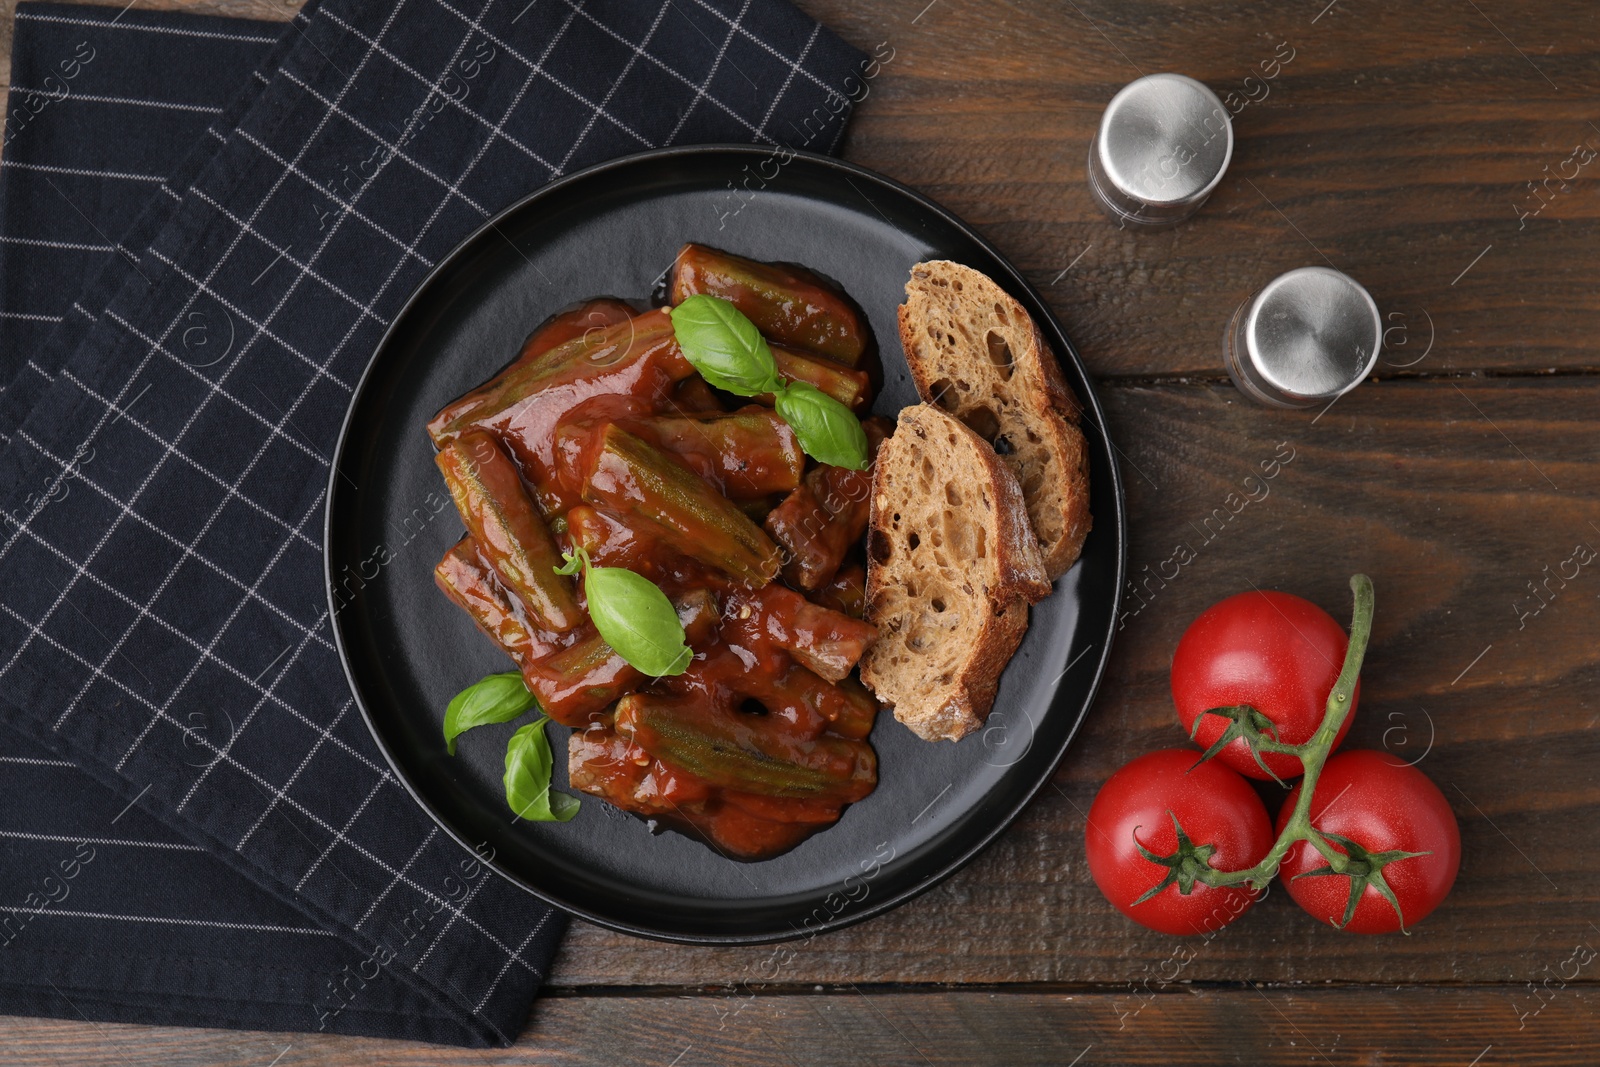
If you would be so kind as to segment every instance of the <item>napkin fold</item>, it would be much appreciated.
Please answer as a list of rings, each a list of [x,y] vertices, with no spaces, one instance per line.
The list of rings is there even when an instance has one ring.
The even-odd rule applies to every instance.
[[[839,143],[863,56],[781,0],[513,0],[322,0],[285,25],[63,4],[18,4],[0,201],[0,661],[0,1013],[373,1035],[477,1046],[510,1044],[522,1026],[564,921],[435,828],[388,769],[359,719],[332,645],[322,584],[320,530],[329,457],[352,387],[393,315],[432,265],[491,214],[544,182],[616,155],[678,143],[742,141],[830,151]]]

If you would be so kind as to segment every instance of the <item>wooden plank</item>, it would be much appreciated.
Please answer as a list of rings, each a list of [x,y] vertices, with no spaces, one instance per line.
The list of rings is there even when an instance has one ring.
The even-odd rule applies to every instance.
[[[1531,980],[1555,946],[1600,938],[1600,830],[1599,650],[1600,564],[1586,566],[1538,612],[1527,582],[1544,583],[1583,541],[1600,552],[1600,444],[1591,422],[1600,408],[1600,378],[1438,383],[1388,382],[1362,387],[1323,414],[1270,411],[1248,403],[1231,387],[1112,387],[1104,390],[1130,491],[1130,571],[1143,585],[1144,608],[1134,596],[1101,697],[1054,781],[1016,825],[971,867],[912,904],[864,925],[799,945],[780,976],[791,982],[1119,982],[1167,960],[1179,942],[1135,928],[1103,902],[1083,866],[1084,815],[1099,785],[1122,763],[1150,749],[1186,744],[1171,707],[1166,670],[1181,631],[1206,605],[1253,585],[1297,591],[1347,619],[1349,573],[1364,569],[1375,581],[1379,606],[1362,699],[1348,744],[1420,755],[1434,741],[1420,765],[1442,787],[1462,822],[1464,867],[1451,900],[1410,936],[1374,940],[1336,935],[1277,893],[1202,949],[1186,969],[1194,980],[1427,982]],[[559,957],[554,980],[562,984],[735,983],[762,974],[771,949],[693,949],[654,945],[577,924]],[[1156,576],[1181,544],[1194,553],[1191,563]],[[1259,463],[1293,453],[1272,480],[1261,481]]]
[[[1592,1061],[1600,993],[1586,986],[1551,991],[1540,1014],[1531,1014],[1532,997],[1520,987],[1378,990],[1172,987],[1169,991],[1134,995],[1064,991],[887,991],[838,988],[804,994],[772,995],[718,994],[541,999],[529,1028],[511,1050],[484,1051],[301,1034],[274,1034],[0,1019],[7,1063],[15,1067],[266,1067],[330,1067],[380,1063],[393,1067],[508,1067],[512,1065],[694,1067],[731,1063],[744,1067],[1004,1065],[1008,1067],[1168,1067],[1175,1063],[1198,1065],[1447,1065],[1463,1067],[1567,1065]]]
[[[1378,370],[1394,374],[1419,354],[1418,334],[1430,315],[1438,339],[1422,371],[1600,366],[1600,296],[1589,283],[1598,261],[1594,164],[1540,192],[1552,202],[1524,223],[1516,212],[1541,205],[1528,185],[1556,172],[1581,140],[1600,148],[1587,90],[1600,70],[1600,23],[1590,5],[1569,3],[1478,13],[1471,5],[1189,4],[1178,2],[975,2],[870,6],[846,0],[809,0],[807,9],[856,43],[894,54],[857,114],[844,154],[927,192],[985,232],[1042,289],[1097,374],[1221,375],[1220,338],[1229,314],[1248,294],[1284,269],[1328,262],[1364,282],[1394,325],[1409,324],[1410,342]],[[1114,92],[1141,72],[1184,71],[1234,99],[1236,152],[1229,175],[1199,216],[1175,230],[1137,234],[1120,230],[1098,212],[1085,183],[1085,159],[1100,113]],[[1489,245],[1493,249],[1455,285],[1452,281]]]

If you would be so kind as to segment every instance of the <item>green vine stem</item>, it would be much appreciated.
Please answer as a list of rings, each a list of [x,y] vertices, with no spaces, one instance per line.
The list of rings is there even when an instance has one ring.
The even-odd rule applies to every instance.
[[[1249,883],[1251,891],[1261,891],[1271,882],[1288,850],[1299,841],[1307,841],[1321,854],[1334,874],[1345,874],[1351,858],[1334,847],[1310,823],[1310,812],[1318,779],[1352,706],[1354,693],[1371,632],[1375,600],[1373,584],[1366,574],[1356,574],[1349,580],[1355,601],[1346,656],[1334,687],[1329,694],[1323,719],[1312,739],[1300,745],[1291,745],[1265,739],[1258,742],[1261,751],[1294,755],[1300,758],[1304,771],[1300,793],[1293,812],[1273,846],[1258,864],[1245,870],[1226,872],[1209,867],[1196,873],[1194,879],[1214,888]]]

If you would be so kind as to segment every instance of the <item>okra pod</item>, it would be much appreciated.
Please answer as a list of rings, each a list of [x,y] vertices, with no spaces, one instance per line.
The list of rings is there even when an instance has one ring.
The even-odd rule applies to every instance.
[[[708,565],[670,547],[669,532],[659,524],[645,517],[599,509],[580,502],[567,513],[569,544],[574,548],[583,547],[594,565],[633,570],[655,582],[674,601],[685,590],[703,587],[722,589],[738,586],[720,567]]]
[[[562,560],[549,530],[522,483],[515,464],[489,433],[475,430],[453,439],[435,457],[467,530],[475,539],[480,553],[509,591],[523,603],[536,625],[554,633],[567,633],[584,621],[569,580],[553,572]]]
[[[575,730],[569,739],[569,782],[573,788],[601,797],[624,810],[655,817],[675,826],[682,822],[685,833],[704,824],[704,804],[712,795],[713,787],[694,776],[664,764],[616,733],[605,720],[596,720],[582,730]]]
[[[774,344],[770,346],[780,375],[786,380],[796,380],[810,384],[842,403],[853,412],[859,413],[870,405],[872,398],[870,380],[865,371],[849,369],[830,360],[812,357],[793,349]],[[772,406],[775,402],[774,394],[764,394],[755,398],[761,405]]]
[[[869,794],[876,783],[876,756],[866,743],[828,735],[800,743],[764,728],[760,716],[720,709],[704,702],[634,693],[620,700],[616,714],[617,730],[661,761],[680,767],[714,785],[767,796],[808,798],[848,804]]]
[[[698,293],[726,299],[755,324],[766,338],[817,352],[853,368],[865,351],[868,335],[863,317],[838,289],[813,272],[800,267],[760,262],[692,243],[682,248],[674,264],[668,290],[673,306]]]
[[[507,376],[537,359],[552,348],[576,338],[585,337],[598,338],[605,328],[634,317],[637,313],[623,301],[607,298],[599,298],[555,314],[546,319],[526,340],[517,358],[499,372],[488,382],[446,405],[427,425],[428,432],[437,444],[444,428],[470,411]]]
[[[792,491],[799,483],[807,459],[792,428],[774,413],[754,405],[735,412],[693,416],[660,416],[623,420],[621,424],[631,433],[672,454],[708,482],[720,487],[724,494],[737,501]]]
[[[673,598],[680,589],[704,585],[709,577],[714,584],[726,581],[719,568],[708,567],[675,551],[662,551],[664,530],[660,525],[646,518],[600,510],[580,503],[567,513],[569,544],[585,549],[593,565],[624,568],[635,571],[652,580]]]
[[[534,362],[545,353],[560,345],[579,338],[598,339],[608,328],[636,317],[639,313],[631,306],[620,300],[602,297],[584,302],[573,308],[553,314],[530,334],[518,356],[508,369]]]
[[[476,541],[469,533],[448,550],[435,569],[435,582],[445,595],[472,618],[475,624],[521,667],[548,650],[548,645],[533,634],[513,601],[499,585],[490,569],[480,557]]]
[[[876,698],[858,678],[850,676],[835,683],[836,688],[844,695],[845,701],[838,706],[840,713],[831,726],[831,731],[847,738],[863,740],[872,732],[880,706]]]
[[[590,454],[582,493],[584,502],[655,523],[663,542],[680,553],[719,568],[753,588],[765,585],[775,577],[781,564],[777,547],[739,508],[695,473],[643,440],[612,423],[600,433]]]
[[[656,309],[588,336],[575,338],[546,352],[536,360],[485,386],[482,401],[440,429],[436,442],[442,443],[476,426],[499,434],[521,463],[530,481],[543,488],[553,477],[555,430],[580,404],[600,396],[629,396],[652,402],[666,396],[674,384],[695,372],[676,345],[670,319],[664,310]]]
[[[564,514],[580,502],[587,471],[588,456],[591,445],[607,424],[654,414],[654,406],[646,400],[629,396],[608,395],[591,398],[569,413],[557,427],[550,450],[553,460],[549,478],[534,487],[536,500],[547,514]]]
[[[569,647],[523,667],[524,682],[539,700],[545,714],[565,725],[580,729],[625,694],[647,680],[595,632]],[[719,618],[719,610],[713,593],[703,589],[688,593],[674,604],[689,644],[704,644],[714,631]]]
[[[624,694],[637,687],[646,678],[612,649],[596,632],[575,644],[523,669],[523,678],[527,687],[538,699],[542,711],[561,724],[580,729]]]

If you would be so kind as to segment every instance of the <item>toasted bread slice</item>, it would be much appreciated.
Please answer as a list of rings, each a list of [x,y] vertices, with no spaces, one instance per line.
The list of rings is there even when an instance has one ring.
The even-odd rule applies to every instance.
[[[979,727],[990,711],[1001,673],[1026,632],[1029,606],[1051,592],[1018,483],[992,447],[964,424],[938,408],[924,404],[901,410],[895,432],[880,448],[875,460],[868,539],[867,617],[880,631],[860,662],[862,679],[882,701],[893,706],[896,718],[925,740],[957,740]]]
[[[1052,581],[1064,574],[1077,559],[1090,526],[1087,453],[1078,421],[1080,408],[1040,330],[1020,304],[983,273],[950,261],[929,261],[914,265],[898,315],[899,333],[907,361],[923,400],[949,411],[983,437],[1004,460],[1019,482],[1048,576]]]

